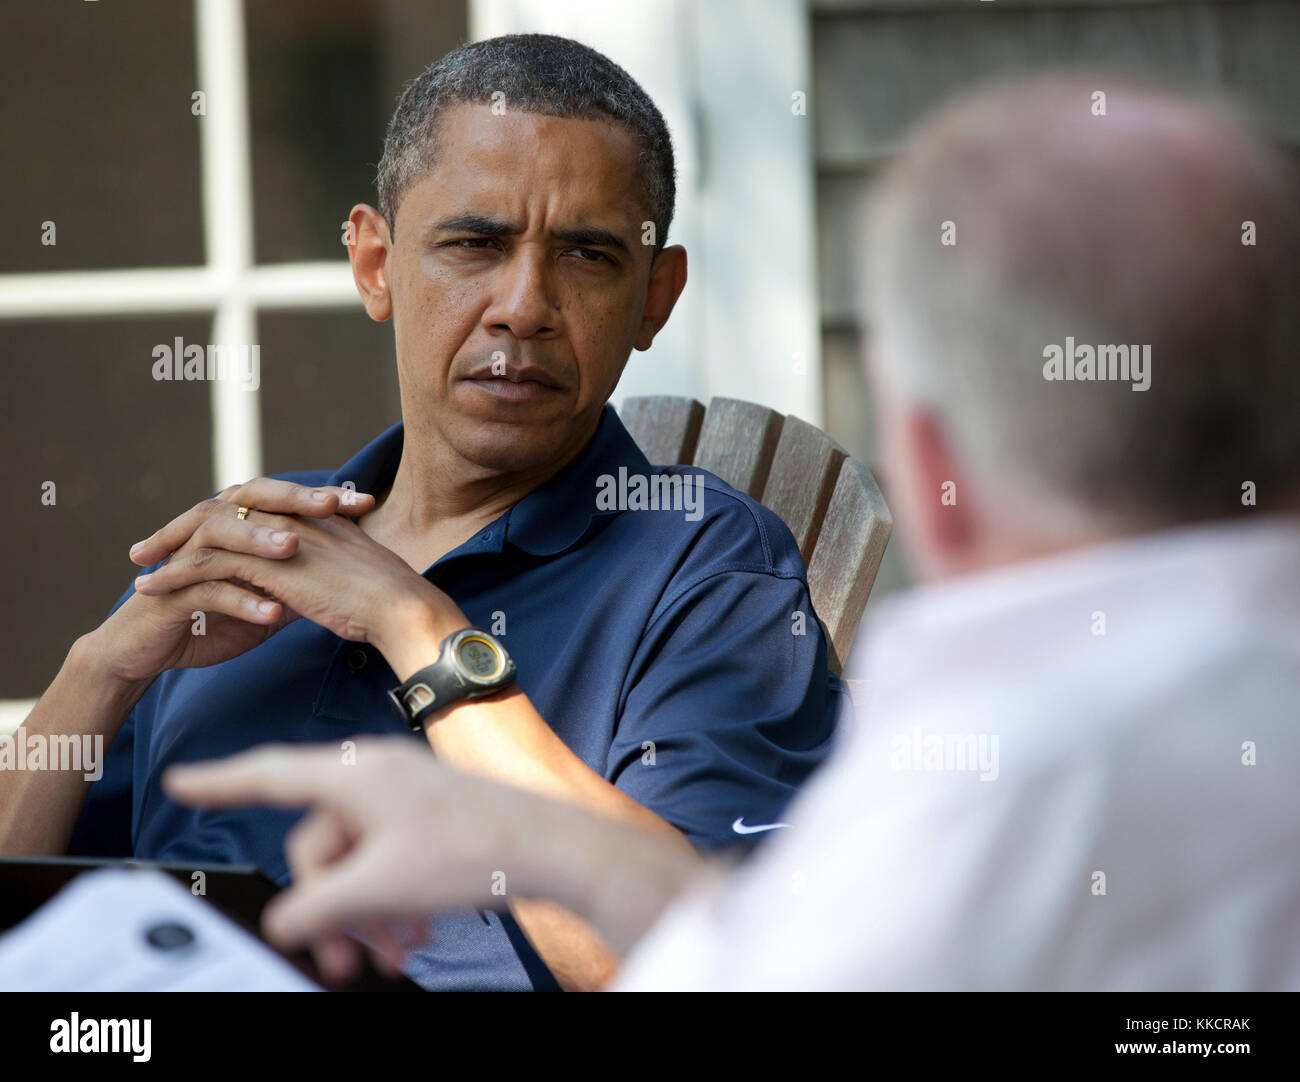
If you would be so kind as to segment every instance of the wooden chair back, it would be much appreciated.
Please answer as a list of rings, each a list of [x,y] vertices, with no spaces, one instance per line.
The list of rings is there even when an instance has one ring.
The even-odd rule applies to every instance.
[[[758,404],[716,396],[707,409],[695,399],[672,396],[628,397],[621,413],[624,424],[653,465],[699,465],[776,512],[792,531],[805,563],[813,605],[828,635],[831,668],[838,674],[847,658],[892,530],[892,516],[870,471],[816,427]]]

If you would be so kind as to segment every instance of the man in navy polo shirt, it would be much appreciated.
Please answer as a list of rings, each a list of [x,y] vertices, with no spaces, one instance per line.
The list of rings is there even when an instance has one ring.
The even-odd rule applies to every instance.
[[[255,479],[198,505],[131,549],[134,561],[149,568],[96,631],[82,637],[26,724],[28,732],[103,735],[111,746],[101,782],[47,772],[0,779],[0,847],[6,852],[124,855],[193,863],[253,862],[287,883],[285,851],[331,853],[348,841],[294,828],[299,813],[272,809],[198,810],[172,803],[158,783],[168,764],[223,756],[261,743],[336,741],[345,765],[357,734],[409,732],[446,762],[641,825],[682,846],[752,845],[774,829],[795,790],[826,755],[839,699],[793,537],[775,515],[702,470],[651,467],[607,403],[632,349],[648,349],[686,282],[685,250],[662,245],[672,215],[673,159],[664,120],[637,84],[604,56],[566,39],[529,35],[483,41],[452,52],[407,88],[391,124],[379,175],[380,209],[354,207],[350,255],[357,287],[372,319],[394,319],[403,419],[337,471]],[[587,924],[546,901],[515,898],[501,882],[502,911],[439,918],[431,944],[408,955],[407,971],[428,988],[601,987],[617,963]],[[452,835],[474,808],[459,808],[427,828]],[[657,509],[626,496],[652,490]]]

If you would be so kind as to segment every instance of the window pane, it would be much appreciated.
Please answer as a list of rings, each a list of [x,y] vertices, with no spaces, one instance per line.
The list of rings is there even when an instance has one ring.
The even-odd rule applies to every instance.
[[[373,182],[387,124],[402,85],[439,56],[464,41],[468,30],[466,0],[391,0],[374,4],[358,4],[353,0],[263,0],[246,8],[255,205],[255,249],[258,262],[342,258],[341,226],[356,202],[378,202]]]
[[[16,392],[0,395],[0,445],[11,502],[6,529],[0,532],[0,565],[6,569],[4,619],[0,626],[0,699],[38,696],[54,676],[74,638],[98,625],[136,573],[126,554],[130,546],[212,491],[209,385],[201,382],[156,382],[152,377],[154,347],[181,336],[186,343],[208,343],[211,321],[205,316],[164,319],[12,323],[2,326],[5,384]],[[46,482],[54,482],[52,506],[48,502]]]
[[[355,312],[263,313],[259,318],[264,474],[309,469],[336,469],[387,427],[401,419],[391,323],[375,324],[359,310]]]
[[[198,264],[203,257],[197,117],[191,114],[191,96],[196,89],[193,4],[166,0],[137,0],[133,3],[48,3],[6,4],[4,64],[0,65],[0,146],[5,147],[4,196],[7,243],[0,250],[0,272]],[[54,222],[54,244],[42,243],[45,222]]]

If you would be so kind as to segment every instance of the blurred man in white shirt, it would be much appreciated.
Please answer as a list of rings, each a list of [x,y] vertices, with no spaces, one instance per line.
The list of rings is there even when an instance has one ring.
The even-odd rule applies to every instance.
[[[546,837],[574,838],[573,811],[438,770],[385,768],[367,777],[279,750],[168,780],[178,797],[201,802],[308,802],[349,841],[301,860],[302,881],[278,906],[268,926],[286,945],[336,935],[343,922],[455,904],[490,904],[489,869],[513,868],[520,891],[548,894],[591,918],[618,950],[632,949],[615,987],[775,989],[1300,989],[1300,366],[1300,213],[1289,165],[1231,110],[1103,77],[1060,77],[984,91],[945,109],[917,132],[879,184],[862,247],[868,261],[864,304],[886,489],[920,587],[873,611],[848,667],[857,707],[836,754],[756,858],[731,875],[686,863],[624,826],[586,820],[586,843],[563,850]],[[472,787],[477,816],[452,840],[365,802],[386,783],[394,807],[435,809],[457,787]]]
[[[1300,522],[1261,522],[1188,529],[1047,558],[916,591],[882,609],[855,656],[858,723],[763,854],[719,891],[701,893],[680,905],[641,944],[620,977],[621,987],[658,988],[1222,990],[1300,988],[1300,735],[1296,730],[1300,685]]]
[[[1299,226],[1285,167],[1231,112],[1093,76],[997,89],[951,107],[920,131],[876,192],[869,232],[866,306],[889,497],[923,586],[874,613],[849,664],[858,723],[769,850],[715,898],[697,897],[666,919],[623,970],[623,987],[974,989],[1300,989],[1300,517]]]

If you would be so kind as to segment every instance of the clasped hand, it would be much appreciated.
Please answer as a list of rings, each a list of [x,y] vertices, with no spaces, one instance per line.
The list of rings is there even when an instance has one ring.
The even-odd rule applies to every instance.
[[[370,537],[348,516],[361,517],[376,506],[372,495],[333,486],[316,488],[264,477],[228,489],[185,512],[131,549],[131,559],[142,567],[167,561],[136,580],[134,593],[103,626],[114,673],[125,680],[149,680],[168,668],[208,666],[244,653],[301,615],[345,639],[382,645],[383,631],[416,606],[454,611],[454,603],[392,551]],[[205,613],[203,634],[193,634],[192,620],[199,611]],[[242,520],[237,513],[241,506],[251,509]]]

